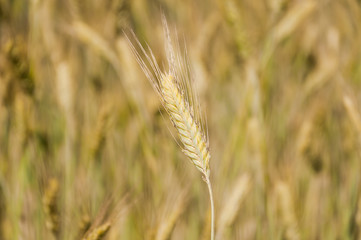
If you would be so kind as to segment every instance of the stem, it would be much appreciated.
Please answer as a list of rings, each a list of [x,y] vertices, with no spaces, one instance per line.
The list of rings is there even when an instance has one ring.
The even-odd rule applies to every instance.
[[[209,192],[210,197],[211,211],[211,240],[214,240],[214,208],[213,195],[211,183],[208,176],[205,177]]]

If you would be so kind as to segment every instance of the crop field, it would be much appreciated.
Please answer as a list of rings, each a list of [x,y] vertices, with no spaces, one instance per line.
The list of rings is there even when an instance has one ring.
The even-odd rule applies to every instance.
[[[0,240],[98,240],[234,240],[361,240],[361,0],[38,0],[0,0]]]

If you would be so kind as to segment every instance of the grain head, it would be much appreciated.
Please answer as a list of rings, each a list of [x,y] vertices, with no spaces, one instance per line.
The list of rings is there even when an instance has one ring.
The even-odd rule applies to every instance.
[[[148,51],[144,48],[136,37],[133,32],[133,36],[135,44],[128,38],[132,50],[143,71],[159,96],[162,104],[178,133],[183,151],[200,172],[201,171],[204,177],[209,177],[210,173],[210,169],[209,165],[210,157],[208,138],[204,126],[200,111],[199,102],[192,86],[192,80],[191,75],[187,61],[181,53],[179,45],[174,46],[166,20],[163,18],[163,23],[166,42],[165,46],[167,58],[168,70],[161,70],[151,49],[148,46]]]

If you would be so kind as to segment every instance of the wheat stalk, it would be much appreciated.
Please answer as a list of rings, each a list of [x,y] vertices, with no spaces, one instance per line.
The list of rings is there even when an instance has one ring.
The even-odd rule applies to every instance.
[[[210,196],[211,210],[211,239],[214,240],[214,208],[212,188],[210,180],[210,169],[209,165],[210,157],[208,138],[205,131],[202,127],[199,106],[191,84],[191,75],[189,71],[189,67],[180,53],[178,45],[177,51],[174,50],[167,23],[163,15],[163,25],[165,34],[167,59],[169,71],[161,71],[150,48],[146,51],[133,32],[133,34],[136,44],[132,44],[131,40],[127,36],[131,48],[145,74],[158,94],[162,103],[179,135],[183,152],[203,175],[203,179],[207,184]]]

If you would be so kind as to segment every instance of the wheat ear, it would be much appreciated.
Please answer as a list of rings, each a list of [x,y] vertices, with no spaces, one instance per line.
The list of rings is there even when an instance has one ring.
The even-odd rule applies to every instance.
[[[192,115],[187,103],[180,92],[174,78],[171,74],[163,75],[161,82],[161,88],[162,99],[165,107],[174,125],[177,130],[183,145],[183,151],[185,154],[197,168],[197,169],[203,173],[204,177],[209,177],[209,165],[210,155],[207,146],[200,128],[197,124]]]
[[[162,99],[165,107],[174,125],[177,130],[183,145],[183,151],[188,157],[198,170],[202,172],[204,179],[207,184],[209,190],[211,205],[211,213],[212,217],[211,224],[211,239],[214,240],[214,207],[211,183],[209,179],[210,171],[209,165],[210,155],[208,148],[208,144],[205,139],[201,129],[193,117],[188,104],[183,97],[179,90],[176,82],[171,74],[163,75],[160,86]]]
[[[165,34],[167,59],[169,71],[161,71],[151,50],[146,51],[133,32],[133,35],[136,43],[134,46],[128,38],[132,51],[145,74],[158,94],[162,103],[179,135],[182,147],[185,154],[202,174],[204,180],[207,184],[210,196],[211,210],[211,240],[214,240],[214,208],[212,188],[210,180],[210,168],[209,166],[210,156],[208,140],[206,133],[202,127],[199,106],[196,100],[197,99],[192,88],[190,76],[189,67],[180,53],[179,48],[175,52],[171,39],[167,23],[163,16],[163,25]]]

